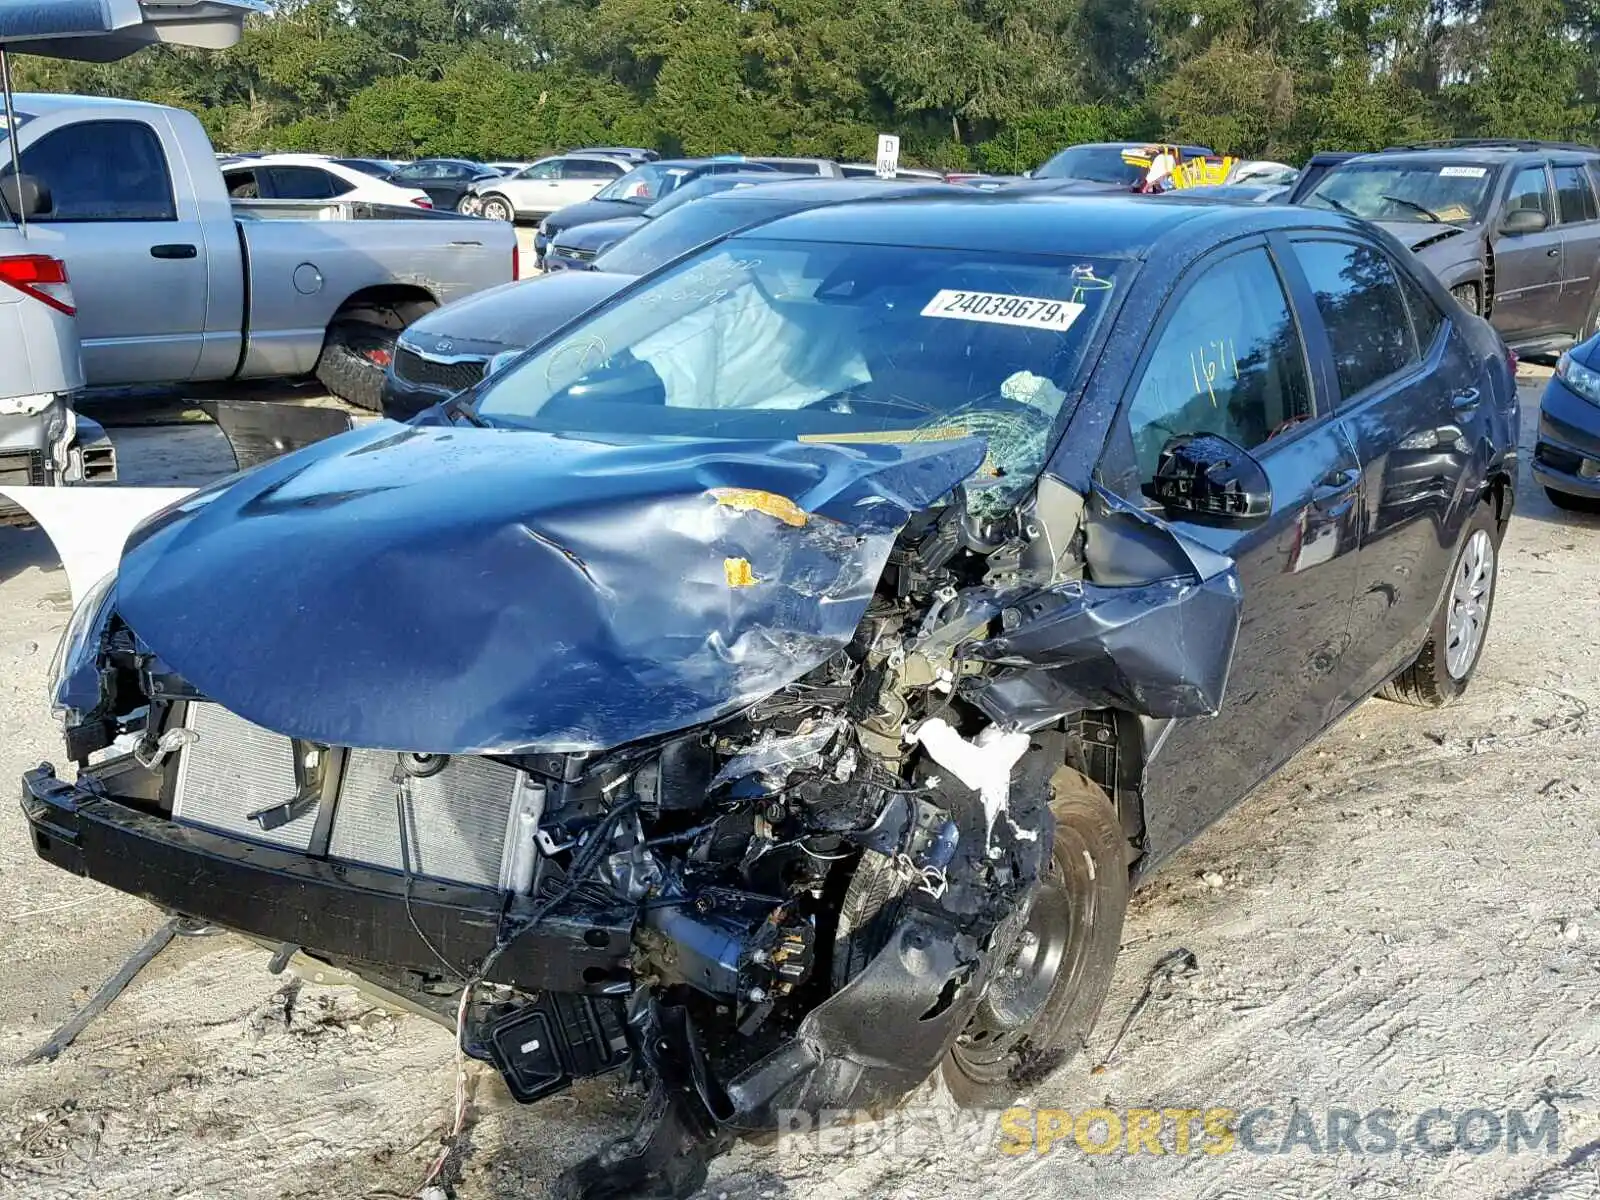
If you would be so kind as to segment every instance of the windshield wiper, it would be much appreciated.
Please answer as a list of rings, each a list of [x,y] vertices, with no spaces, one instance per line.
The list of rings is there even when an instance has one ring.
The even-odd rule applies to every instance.
[[[1425,216],[1433,223],[1443,223],[1441,218],[1431,210],[1417,202],[1400,197],[1385,194],[1380,196],[1380,199],[1409,208]]]
[[[1324,202],[1339,212],[1359,219],[1359,215],[1345,203],[1330,195],[1315,194],[1314,198]]]

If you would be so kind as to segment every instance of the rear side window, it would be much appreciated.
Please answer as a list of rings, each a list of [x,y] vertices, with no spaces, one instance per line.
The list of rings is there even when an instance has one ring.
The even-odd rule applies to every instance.
[[[1420,356],[1427,356],[1445,321],[1445,316],[1439,307],[1421,285],[1402,270],[1395,268],[1395,273],[1399,279],[1407,308],[1410,313]]]
[[[565,159],[563,178],[570,179],[585,179],[590,180],[619,178],[625,171],[620,165],[603,160],[585,159]]]
[[[268,169],[274,196],[281,199],[326,199],[352,191],[352,185],[318,168],[306,166],[276,166]]]
[[[42,222],[137,221],[175,221],[177,216],[169,169],[158,135],[148,124],[128,119],[81,122],[49,132],[21,152],[22,170],[49,188],[51,206],[33,220]]]
[[[1250,450],[1312,414],[1311,397],[1301,339],[1275,268],[1264,248],[1234,254],[1209,268],[1184,292],[1161,334],[1138,386],[1128,416],[1141,479],[1152,480],[1161,450],[1175,436],[1199,433],[1214,433]]]
[[[1595,220],[1597,216],[1596,200],[1587,175],[1583,167],[1574,164],[1554,167],[1554,177],[1560,221],[1564,224],[1582,223]]]
[[[1408,310],[1394,269],[1381,251],[1371,245],[1329,240],[1295,241],[1293,249],[1311,288],[1331,342],[1341,393],[1346,398],[1353,397],[1412,364],[1418,358]]]

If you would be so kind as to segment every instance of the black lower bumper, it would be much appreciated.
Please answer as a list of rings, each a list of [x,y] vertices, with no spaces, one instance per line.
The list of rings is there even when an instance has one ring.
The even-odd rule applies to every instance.
[[[460,974],[469,974],[492,950],[504,924],[505,904],[502,892],[428,879],[413,880],[408,904],[405,878],[383,870],[326,860],[239,840],[155,816],[82,785],[65,783],[48,764],[23,774],[22,805],[36,852],[48,862],[184,915],[317,954],[434,974],[444,973],[441,956]],[[630,982],[631,910],[584,907],[581,912],[556,911],[513,940],[496,961],[487,979],[527,989],[596,994],[625,990]]]

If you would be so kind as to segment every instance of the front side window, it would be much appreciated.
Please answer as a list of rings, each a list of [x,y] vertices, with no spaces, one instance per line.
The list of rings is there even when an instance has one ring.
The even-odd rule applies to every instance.
[[[261,195],[260,187],[255,170],[228,171],[224,175],[224,181],[231,198],[248,200],[259,199]]]
[[[1219,435],[1248,450],[1263,444],[1312,414],[1311,394],[1301,339],[1274,264],[1264,248],[1236,253],[1209,267],[1184,292],[1159,336],[1131,404],[1128,417],[1141,479],[1153,480],[1161,450],[1174,437],[1203,433]]]
[[[50,192],[50,208],[33,219],[42,222],[133,221],[175,221],[177,214],[168,165],[158,135],[148,124],[130,119],[81,122],[49,132],[21,152],[22,172],[40,181]]]
[[[1310,285],[1331,342],[1341,394],[1348,399],[1417,362],[1417,354],[1408,310],[1394,269],[1383,252],[1370,245],[1330,240],[1295,241],[1293,250]]]
[[[561,164],[559,160],[549,160],[534,165],[525,169],[518,174],[517,178],[528,180],[543,181],[551,181],[560,178],[561,172]]]
[[[1543,166],[1522,169],[1513,180],[1506,202],[1506,215],[1519,211],[1530,211],[1542,214],[1550,224],[1554,222],[1546,176]]]
[[[1555,166],[1553,171],[1560,221],[1564,224],[1585,223],[1597,218],[1596,202],[1586,171],[1579,165]]]
[[[711,246],[577,323],[530,357],[488,380],[477,409],[489,422],[572,433],[888,442],[982,436],[990,448],[985,495],[1004,504],[1030,485],[1045,461],[1054,422],[1075,387],[1085,350],[1111,306],[1121,266],[1105,260],[1007,256],[956,250],[737,240]]]

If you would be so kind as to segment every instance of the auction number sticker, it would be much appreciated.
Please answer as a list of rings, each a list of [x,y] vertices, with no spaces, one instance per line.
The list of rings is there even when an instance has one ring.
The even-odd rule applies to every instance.
[[[1487,168],[1470,166],[1444,166],[1439,173],[1441,177],[1482,179],[1487,175]]]
[[[1007,294],[945,289],[938,292],[921,311],[922,316],[1028,327],[1061,332],[1067,331],[1085,310],[1085,305],[1076,302]]]

